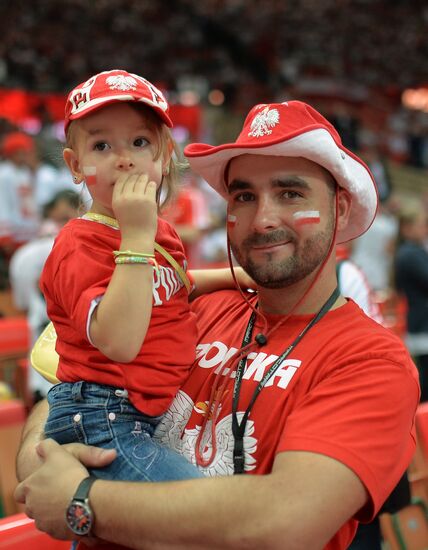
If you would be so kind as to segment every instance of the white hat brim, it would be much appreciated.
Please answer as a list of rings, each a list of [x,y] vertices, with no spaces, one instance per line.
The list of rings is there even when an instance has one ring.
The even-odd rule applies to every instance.
[[[339,186],[347,190],[352,198],[349,221],[347,227],[337,233],[337,243],[346,242],[363,234],[371,225],[376,215],[378,200],[376,185],[368,168],[364,163],[344,147],[339,147],[328,131],[322,128],[317,128],[305,132],[290,139],[264,146],[243,147],[233,143],[216,147],[208,145],[196,144],[189,145],[186,149],[185,154],[193,171],[201,176],[221,195],[227,200],[227,193],[224,177],[227,164],[234,158],[241,155],[248,154],[271,156],[302,157],[318,164],[330,172]]]

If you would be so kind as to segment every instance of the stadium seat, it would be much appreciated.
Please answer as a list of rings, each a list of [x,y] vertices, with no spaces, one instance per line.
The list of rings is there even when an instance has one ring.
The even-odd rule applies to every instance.
[[[383,540],[383,544],[382,548],[389,550],[426,550],[428,547],[428,526],[427,509],[425,503],[418,499],[414,499],[411,504],[394,514],[384,514],[380,516],[380,522]]]
[[[26,410],[22,400],[14,399],[0,402],[0,480],[2,507],[5,515],[10,515],[21,511],[13,497],[13,493],[17,482],[15,472],[15,460],[21,436],[21,432],[26,418]]]
[[[6,317],[0,319],[0,360],[4,361],[8,359],[14,359],[22,357],[28,353],[30,345],[30,330],[26,317]]]
[[[8,384],[13,390],[16,396],[23,399],[28,407],[28,395],[27,370],[20,365],[20,361],[25,360],[28,355],[31,343],[31,336],[28,323],[26,317],[8,317],[4,318],[0,318],[0,380]]]
[[[3,550],[62,550],[69,549],[71,545],[70,541],[58,541],[41,532],[36,529],[34,521],[22,513],[0,519],[0,548]]]
[[[411,488],[412,497],[418,498],[424,501],[428,507],[428,418],[428,403],[419,404],[416,415],[416,450],[408,470],[408,475]]]
[[[424,402],[419,405],[417,410],[416,417],[416,427],[418,439],[425,457],[427,463],[428,465],[428,402]]]
[[[423,403],[418,406],[416,414],[416,450],[408,470],[408,477],[410,484],[412,499],[412,503],[395,514],[384,514],[380,516],[380,521],[384,545],[387,550],[428,550],[428,403]]]

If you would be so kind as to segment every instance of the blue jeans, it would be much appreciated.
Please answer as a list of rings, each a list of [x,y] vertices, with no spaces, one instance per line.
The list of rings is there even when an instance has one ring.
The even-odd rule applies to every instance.
[[[48,391],[49,415],[45,427],[45,435],[61,444],[75,442],[98,446],[106,449],[115,448],[118,456],[109,466],[99,469],[92,469],[91,473],[98,478],[133,481],[165,481],[204,477],[197,468],[176,452],[155,442],[152,437],[156,426],[162,417],[149,417],[135,409],[127,397],[127,392],[110,386],[105,386],[81,381],[76,383],[59,383]]]

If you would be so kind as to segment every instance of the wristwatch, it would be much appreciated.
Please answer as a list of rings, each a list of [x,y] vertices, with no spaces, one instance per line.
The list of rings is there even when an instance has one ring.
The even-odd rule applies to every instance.
[[[89,476],[81,481],[66,511],[66,521],[69,528],[76,534],[81,536],[88,535],[93,527],[94,521],[94,517],[93,512],[89,504],[89,492],[92,485],[97,479],[95,476]]]

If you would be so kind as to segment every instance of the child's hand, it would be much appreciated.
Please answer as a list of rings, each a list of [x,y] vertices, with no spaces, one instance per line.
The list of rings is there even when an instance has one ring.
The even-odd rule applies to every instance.
[[[123,174],[118,179],[114,187],[112,199],[112,208],[121,230],[122,238],[137,239],[154,240],[157,229],[157,220],[156,183],[149,180],[147,174]]]
[[[242,289],[251,289],[256,290],[257,286],[253,279],[244,271],[242,267],[234,267],[234,271],[236,278],[237,281],[239,285]]]

